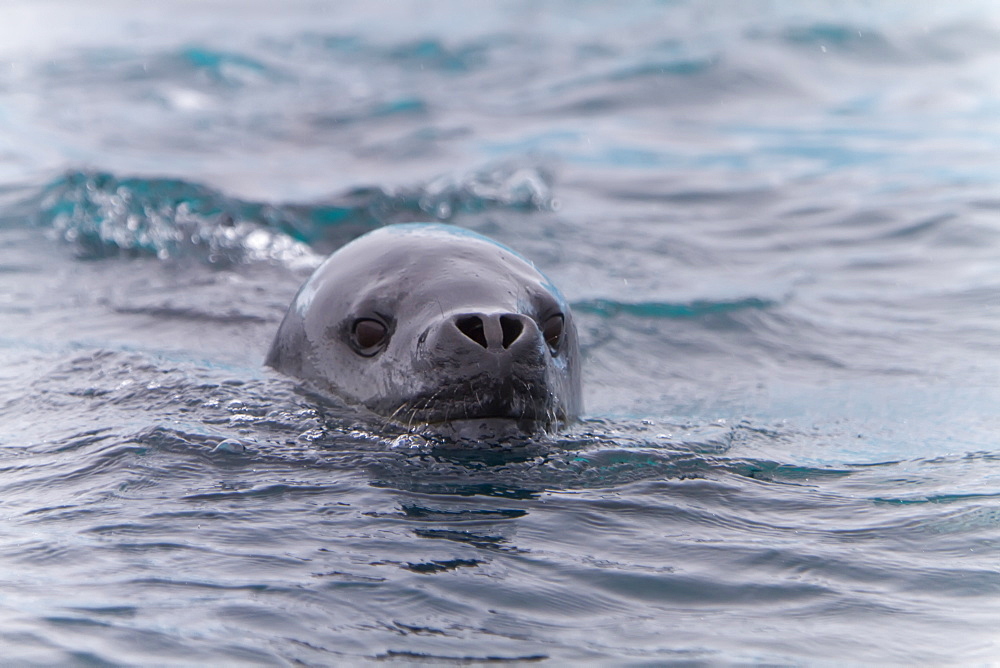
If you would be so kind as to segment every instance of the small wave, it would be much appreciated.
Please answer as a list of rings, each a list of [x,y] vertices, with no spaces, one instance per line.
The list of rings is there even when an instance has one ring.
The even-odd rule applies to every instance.
[[[831,21],[791,24],[779,30],[749,29],[745,35],[752,40],[773,40],[796,49],[811,51],[821,54],[835,53],[843,57],[875,62],[879,64],[924,65],[928,62],[946,62],[967,57],[973,57],[996,50],[997,34],[989,25],[975,25],[965,22],[943,24],[917,32],[910,32],[898,25],[883,29],[870,24],[856,24]]]
[[[191,45],[181,50],[176,59],[188,67],[210,78],[212,82],[230,85],[239,85],[251,78],[265,76],[272,79],[277,76],[276,71],[261,61],[238,52],[222,51],[202,46]]]
[[[113,311],[121,314],[144,315],[160,319],[172,319],[187,320],[199,322],[211,322],[232,324],[253,323],[266,323],[270,322],[269,318],[250,313],[243,313],[235,308],[223,313],[217,313],[211,310],[188,307],[156,306],[116,306]]]
[[[793,46],[817,49],[822,52],[833,50],[854,56],[864,56],[886,58],[900,55],[884,35],[870,27],[836,23],[815,23],[787,27],[780,34],[780,40]]]
[[[794,486],[813,485],[820,481],[848,478],[856,472],[853,467],[813,466],[729,455],[729,442],[750,427],[743,425],[736,427],[653,424],[653,430],[626,422],[605,423],[591,419],[564,437],[548,439],[509,449],[477,449],[465,451],[441,448],[420,452],[368,452],[365,463],[372,485],[438,495],[482,496],[511,499],[533,499],[544,492],[606,488],[644,481],[701,479],[754,481],[770,485]]]
[[[627,315],[645,318],[664,318],[668,319],[687,318],[696,318],[708,315],[750,309],[759,311],[777,306],[777,301],[755,297],[750,297],[742,299],[717,301],[699,300],[688,302],[644,302],[630,303],[604,299],[596,299],[577,302],[571,305],[577,311],[606,318],[611,318],[621,315]]]
[[[34,223],[51,229],[61,239],[74,245],[80,258],[93,259],[121,255],[149,255],[164,259],[195,257],[208,263],[225,265],[263,260],[291,261],[306,258],[312,253],[305,245],[294,241],[294,234],[277,234],[275,230],[294,229],[298,221],[281,211],[265,205],[240,201],[207,187],[177,179],[121,178],[105,172],[70,172],[47,185],[32,202]]]
[[[439,40],[427,38],[403,44],[389,50],[387,54],[392,60],[422,68],[429,67],[448,72],[459,72],[463,73],[481,68],[487,60],[486,45],[473,43],[451,47]]]
[[[321,57],[348,58],[354,62],[362,62],[370,66],[378,66],[388,64],[420,72],[430,70],[452,75],[461,75],[478,73],[490,66],[504,53],[523,43],[523,37],[511,34],[491,34],[459,40],[439,38],[432,36],[386,43],[369,39],[360,34],[307,32],[277,44],[287,51],[298,50]]]
[[[221,50],[198,44],[190,44],[182,47],[155,52],[145,52],[122,48],[118,49],[106,47],[86,49],[75,52],[72,57],[50,60],[37,72],[49,85],[70,86],[83,82],[89,85],[116,84],[124,80],[129,82],[159,80],[182,83],[235,88],[260,80],[273,80],[281,78],[281,72],[264,61],[239,51]]]
[[[162,259],[194,258],[208,264],[224,266],[264,261],[311,266],[319,262],[313,249],[326,253],[367,231],[386,224],[414,220],[450,220],[459,215],[495,209],[538,210],[552,208],[550,176],[542,169],[509,164],[491,166],[465,175],[444,175],[419,186],[392,190],[376,187],[355,189],[328,202],[313,204],[273,204],[240,200],[206,186],[178,179],[127,177],[96,171],[70,172],[50,183],[22,205],[36,225],[51,229],[58,238],[74,245],[80,258],[95,259],[119,255],[152,256]]]

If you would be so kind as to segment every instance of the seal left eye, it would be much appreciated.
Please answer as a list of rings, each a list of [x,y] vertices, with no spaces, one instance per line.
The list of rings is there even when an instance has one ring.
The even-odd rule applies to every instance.
[[[352,332],[353,340],[360,354],[371,355],[375,353],[377,347],[384,343],[387,338],[388,330],[384,324],[376,320],[370,319],[360,319],[354,322]]]

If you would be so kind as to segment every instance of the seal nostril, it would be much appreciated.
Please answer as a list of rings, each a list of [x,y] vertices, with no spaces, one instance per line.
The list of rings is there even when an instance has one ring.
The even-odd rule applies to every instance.
[[[488,347],[487,341],[484,328],[484,324],[481,318],[477,316],[466,316],[456,320],[456,326],[463,334],[484,348]]]
[[[524,328],[522,321],[514,317],[505,315],[500,317],[500,322],[502,334],[502,347],[505,349],[509,348],[520,336]]]

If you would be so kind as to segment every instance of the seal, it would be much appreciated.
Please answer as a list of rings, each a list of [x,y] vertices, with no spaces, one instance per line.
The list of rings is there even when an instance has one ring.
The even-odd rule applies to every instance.
[[[449,225],[410,223],[383,227],[358,238],[331,254],[302,286],[289,307],[266,358],[266,364],[303,382],[309,388],[412,429],[416,424],[443,427],[459,433],[531,433],[552,431],[574,419],[581,409],[581,381],[577,331],[569,305],[553,284],[524,257],[487,237]]]

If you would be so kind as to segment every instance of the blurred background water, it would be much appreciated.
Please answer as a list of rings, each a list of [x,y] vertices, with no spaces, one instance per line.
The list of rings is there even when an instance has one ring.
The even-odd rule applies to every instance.
[[[1000,344],[1000,11],[993,2],[506,2],[251,2],[10,0],[0,12],[0,655],[17,664],[333,664],[371,659],[436,663],[505,659],[630,663],[989,663],[1000,660]],[[436,452],[401,449],[392,429],[363,424],[260,366],[269,341],[295,289],[327,252],[370,228],[410,220],[442,220],[488,234],[531,257],[562,289],[578,313],[585,361],[585,418],[564,432],[514,451]]]

